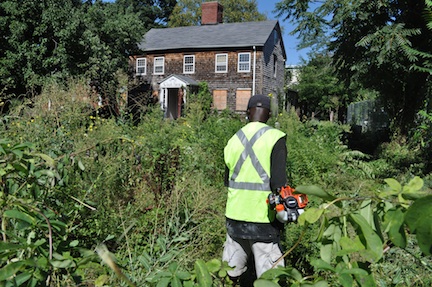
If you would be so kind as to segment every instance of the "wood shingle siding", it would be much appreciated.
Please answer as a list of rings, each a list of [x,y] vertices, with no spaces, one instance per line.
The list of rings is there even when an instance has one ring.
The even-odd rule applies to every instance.
[[[235,23],[206,25],[187,27],[152,29],[148,31],[139,47],[144,52],[140,55],[132,55],[131,60],[131,71],[135,74],[135,80],[150,84],[153,90],[160,94],[159,87],[162,80],[172,75],[182,75],[199,82],[206,82],[212,93],[214,101],[213,106],[218,109],[228,109],[238,112],[245,112],[245,103],[252,94],[272,94],[276,98],[284,93],[284,75],[286,54],[278,21],[271,20],[269,21]],[[227,71],[216,71],[216,57],[219,53],[227,56]],[[154,70],[154,57],[164,57],[164,73],[155,75]],[[136,62],[137,58],[146,59],[146,74],[136,75]],[[242,66],[243,70],[239,72],[239,56],[243,52],[245,61]],[[184,66],[185,56],[187,56],[188,64],[186,71]],[[222,62],[222,70],[226,65]]]

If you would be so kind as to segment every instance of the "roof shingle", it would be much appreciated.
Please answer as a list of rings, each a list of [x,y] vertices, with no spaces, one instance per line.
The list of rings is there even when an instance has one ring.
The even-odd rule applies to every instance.
[[[252,22],[230,23],[211,25],[194,26],[171,28],[154,28],[147,32],[143,41],[139,44],[139,48],[146,52],[153,51],[195,48],[221,48],[236,47],[259,46],[263,46],[271,34],[277,23],[277,20],[269,20],[267,21]]]

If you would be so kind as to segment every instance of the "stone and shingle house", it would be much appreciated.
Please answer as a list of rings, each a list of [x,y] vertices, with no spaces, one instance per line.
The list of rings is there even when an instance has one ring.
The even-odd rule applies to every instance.
[[[144,54],[131,56],[131,67],[133,71],[135,80],[148,84],[154,92],[165,112],[165,116],[169,118],[177,118],[181,114],[181,110],[187,102],[188,95],[200,82],[206,81],[213,96],[213,108],[220,110],[228,109],[238,112],[244,112],[249,98],[254,94],[272,94],[275,100],[277,95],[284,95],[284,75],[286,54],[284,48],[281,31],[278,21],[274,20],[255,22],[229,23],[222,23],[223,7],[216,1],[202,3],[202,22],[200,26],[195,26],[172,28],[155,28],[147,32],[139,46]]]

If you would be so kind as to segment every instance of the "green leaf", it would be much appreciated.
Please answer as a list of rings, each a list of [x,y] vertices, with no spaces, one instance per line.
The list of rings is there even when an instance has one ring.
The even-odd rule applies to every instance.
[[[402,248],[406,247],[407,240],[404,228],[404,212],[399,208],[397,209],[392,209],[388,210],[384,216],[384,222],[385,230],[388,232],[389,238],[395,245]]]
[[[335,199],[335,197],[329,194],[320,188],[320,187],[313,185],[309,186],[298,186],[295,188],[295,192],[298,193],[302,193],[307,195],[311,195],[319,197],[327,201],[331,201]]]
[[[359,212],[374,229],[374,222],[372,209],[371,204],[372,206],[372,201],[371,199],[367,199],[363,201],[362,201]]]
[[[16,261],[18,262],[13,262],[6,265],[0,269],[0,282],[6,281],[9,277],[14,276],[21,268],[24,264],[24,262],[20,261]]]
[[[206,266],[209,271],[210,272],[214,272],[212,273],[219,271],[222,265],[221,261],[217,259],[213,259],[207,262],[206,261]]]
[[[189,280],[191,278],[191,274],[189,272],[185,271],[177,271],[176,274],[177,277],[182,280]]]
[[[383,251],[382,242],[380,238],[368,223],[364,217],[359,214],[350,214],[350,218],[359,226],[360,235],[365,239],[366,243],[366,252],[361,253],[366,256],[368,261],[377,262],[382,257]]]
[[[360,268],[351,268],[349,269],[345,269],[340,272],[340,274],[350,274],[362,276],[367,276],[368,274],[369,273],[365,270]]]
[[[325,217],[323,217],[323,220],[321,222],[320,228],[316,238],[315,241],[319,242],[321,241],[325,230],[328,226],[328,219]]]
[[[109,275],[104,274],[102,275],[101,275],[96,279],[94,283],[95,285],[95,287],[100,287],[104,286],[106,282],[108,282],[109,277],[107,276]]]
[[[405,222],[409,227],[411,232],[416,234],[417,241],[421,251],[427,255],[431,255],[432,253],[432,195],[431,195],[415,201],[408,209],[405,215]]]
[[[23,246],[19,244],[12,243],[0,241],[0,252],[3,252],[7,250],[10,251],[21,249],[27,248],[25,247],[27,246]]]
[[[356,280],[359,286],[360,285],[362,287],[377,287],[376,282],[372,274],[366,274],[368,275],[361,274],[363,275],[355,274],[354,275]]]
[[[392,178],[388,178],[384,180],[391,189],[397,193],[401,192],[402,191],[402,187],[400,183],[396,180]]]
[[[23,286],[23,284],[29,280],[32,276],[32,274],[30,273],[24,272],[16,276],[15,277],[14,284],[15,282],[16,286]]]
[[[340,274],[338,277],[339,281],[343,287],[352,287],[354,282],[354,281],[350,274]]]
[[[320,247],[320,256],[325,262],[330,263],[331,261],[332,256],[333,244],[331,243],[329,244],[322,244]]]
[[[78,240],[74,240],[70,242],[69,245],[71,247],[76,247],[79,243],[79,241]]]
[[[324,209],[314,208],[316,207],[312,207],[307,209],[306,209],[304,213],[299,217],[298,221],[300,225],[304,225],[305,222],[313,223],[317,221],[320,218],[324,211]]]
[[[388,191],[383,191],[378,193],[378,196],[381,198],[385,198],[389,196],[397,195],[399,192],[392,190],[386,190]]]
[[[198,285],[201,287],[209,287],[212,285],[212,281],[211,276],[207,269],[206,265],[204,261],[200,259],[198,259],[195,263],[195,270],[197,277]]]
[[[273,280],[278,278],[282,276],[288,276],[292,273],[288,273],[287,270],[289,269],[282,267],[277,267],[279,268],[274,268],[267,270],[261,275],[260,279]],[[289,271],[292,271],[290,268]]]
[[[227,276],[227,271],[223,269],[222,269],[218,271],[218,276],[219,278],[223,278]]]
[[[173,276],[171,280],[170,285],[172,287],[182,287],[182,284],[180,280],[177,276]]]
[[[416,192],[421,190],[424,184],[424,180],[417,176],[414,177],[414,178],[410,180],[408,184],[403,187],[403,192],[412,193]]]
[[[69,259],[65,259],[67,260],[51,260],[50,262],[53,267],[60,268],[69,268],[76,267],[76,265],[74,261]]]
[[[169,265],[168,270],[173,274],[177,271],[178,267],[178,263],[176,262],[171,262]]]
[[[290,276],[296,280],[299,281],[301,281],[303,278],[302,274],[297,270],[298,269],[293,268],[291,270]]]
[[[328,285],[327,281],[317,281],[319,282],[315,282],[313,286],[316,287],[328,287]]]
[[[145,269],[149,270],[150,268],[150,258],[148,254],[144,253],[144,255],[138,257],[138,261],[143,265]]]
[[[36,219],[28,214],[15,209],[11,210],[8,210],[4,212],[4,217],[14,218],[17,219],[22,220],[30,224],[34,224],[36,221]]]
[[[84,171],[85,169],[85,168],[82,162],[81,161],[80,159],[78,162],[78,166],[81,171]]]
[[[341,246],[342,250],[339,250],[336,254],[337,256],[341,256],[356,252],[358,252],[365,249],[365,247],[360,240],[361,239],[357,236],[352,240],[347,237],[342,237],[339,242],[340,246]]]
[[[417,191],[419,192],[406,193],[402,193],[402,197],[405,199],[410,200],[415,200],[420,199],[428,195],[430,193],[424,192],[423,192]]]
[[[53,159],[49,156],[45,154],[41,153],[36,153],[35,155],[40,157],[46,162],[48,166],[53,167],[55,166],[55,162],[54,159]]]
[[[157,284],[156,287],[167,287],[169,284],[171,280],[171,278],[165,277],[164,277],[160,279]]]
[[[255,280],[253,284],[254,287],[280,287],[280,285],[278,285],[278,284],[271,281],[266,280],[262,279],[257,279],[259,280]]]
[[[175,255],[171,252],[169,252],[165,254],[160,257],[159,260],[160,262],[165,263],[171,260],[174,256]]]
[[[335,272],[335,269],[327,262],[321,259],[316,259],[311,261],[312,266],[319,270],[328,270],[334,272]]]

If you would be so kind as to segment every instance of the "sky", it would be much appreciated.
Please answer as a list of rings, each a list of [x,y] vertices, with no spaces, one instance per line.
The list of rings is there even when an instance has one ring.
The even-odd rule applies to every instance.
[[[258,7],[258,11],[266,15],[269,20],[279,20],[279,24],[281,27],[283,35],[282,35],[286,52],[287,57],[286,62],[286,66],[295,65],[301,64],[301,58],[307,59],[307,55],[308,49],[303,49],[298,51],[296,47],[299,41],[296,37],[289,34],[294,28],[292,24],[285,20],[281,16],[280,18],[276,17],[276,13],[271,12],[275,9],[275,4],[282,1],[280,0],[257,0]]]

